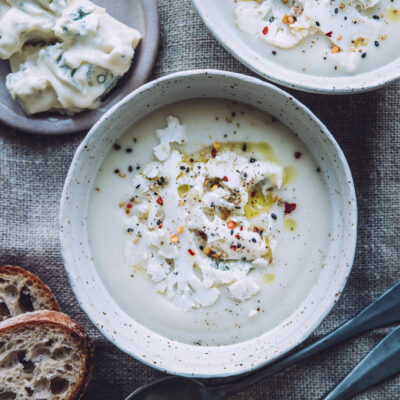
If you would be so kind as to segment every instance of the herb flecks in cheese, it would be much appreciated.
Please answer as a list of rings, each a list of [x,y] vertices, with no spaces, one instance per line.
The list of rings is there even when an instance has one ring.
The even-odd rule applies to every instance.
[[[62,113],[71,114],[87,109],[93,109],[99,106],[103,97],[129,69],[134,55],[134,51],[141,39],[140,33],[114,19],[101,8],[87,0],[25,1],[0,0],[0,58],[9,59],[12,73],[7,76],[6,85],[13,98],[19,101],[29,114],[56,109]]]
[[[274,162],[258,160],[242,151],[242,155],[226,149],[219,143],[203,148],[196,154],[186,154],[180,150],[186,139],[185,128],[176,117],[168,116],[166,128],[157,130],[156,135],[160,143],[154,149],[155,160],[133,177],[132,188],[128,201],[123,201],[126,235],[126,257],[133,266],[145,270],[156,285],[157,291],[180,304],[186,310],[209,306],[217,301],[221,290],[226,290],[235,301],[243,302],[257,294],[260,288],[251,276],[251,269],[266,268],[273,260],[274,241],[271,234],[275,223],[270,214],[280,209],[283,216],[283,201],[276,196],[268,208],[261,208],[250,217],[245,214],[256,193],[269,198],[272,192],[282,186],[283,168]]]
[[[40,1],[0,0],[0,59],[7,59],[17,52],[21,51],[24,44],[33,41],[49,41],[54,40],[54,35],[53,28],[56,18],[61,15],[67,4],[67,0]]]
[[[295,47],[308,36],[318,35],[326,40],[327,46],[326,57],[331,57],[349,72],[354,72],[365,57],[369,44],[379,43],[388,23],[386,19],[373,14],[373,9],[381,0],[296,0],[292,1],[274,0],[263,0],[257,1],[239,0],[234,9],[237,27],[244,32],[256,35],[264,41],[279,48],[286,49]]]

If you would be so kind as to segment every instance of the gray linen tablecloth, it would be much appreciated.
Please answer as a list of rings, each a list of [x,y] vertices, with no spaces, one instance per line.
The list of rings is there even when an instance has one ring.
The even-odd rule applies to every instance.
[[[97,348],[95,371],[84,399],[104,399],[121,400],[137,387],[160,376],[160,373],[127,356],[105,340],[80,309],[68,284],[61,260],[58,238],[58,212],[62,186],[75,150],[86,133],[61,137],[39,137],[19,132],[0,124],[0,264],[22,265],[37,274],[48,283],[57,297],[63,310],[81,323],[95,340]],[[356,95],[331,97],[290,91],[303,102],[326,124],[338,141],[349,161],[354,177],[358,197],[359,215],[358,243],[354,267],[344,292],[335,308],[315,332],[310,340],[320,337],[346,320],[384,291],[400,280],[399,255],[400,203],[399,199],[400,185],[400,81],[377,91]],[[254,75],[223,49],[208,32],[199,18],[189,0],[159,0],[161,23],[161,40],[160,51],[150,79],[181,70],[199,68],[216,68]],[[253,387],[246,392],[237,395],[235,399],[301,400],[318,399],[348,373],[390,329],[381,329],[348,342],[298,365]],[[357,397],[358,399],[389,400],[400,399],[400,376]]]

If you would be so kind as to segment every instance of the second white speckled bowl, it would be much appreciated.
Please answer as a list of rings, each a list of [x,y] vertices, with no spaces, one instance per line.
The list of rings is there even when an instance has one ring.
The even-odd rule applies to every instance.
[[[344,286],[352,265],[355,250],[357,217],[356,201],[352,177],[343,153],[324,125],[303,105],[287,93],[265,82],[239,74],[212,70],[198,70],[173,74],[147,84],[132,93],[106,113],[92,129],[77,150],[68,174],[62,196],[60,219],[60,237],[62,254],[71,285],[82,308],[93,322],[108,339],[126,353],[151,366],[166,372],[188,376],[205,377],[227,376],[247,372],[269,363],[305,340],[333,307]],[[247,103],[273,115],[295,131],[319,163],[330,192],[333,232],[324,266],[317,283],[306,299],[289,318],[273,329],[253,339],[233,345],[214,347],[189,345],[167,339],[143,326],[126,314],[110,295],[100,278],[90,254],[87,233],[87,213],[88,203],[98,169],[115,141],[125,130],[142,117],[168,104],[186,99],[207,97],[231,99]]]
[[[264,78],[287,87],[308,92],[328,94],[349,94],[376,89],[400,78],[400,57],[390,63],[365,73],[361,73],[339,76],[333,76],[313,75],[292,69],[285,68],[271,57],[269,52],[263,52],[251,45],[244,34],[237,29],[233,16],[233,1],[227,1],[222,8],[219,0],[191,0],[203,21],[209,30],[224,48],[246,66]]]

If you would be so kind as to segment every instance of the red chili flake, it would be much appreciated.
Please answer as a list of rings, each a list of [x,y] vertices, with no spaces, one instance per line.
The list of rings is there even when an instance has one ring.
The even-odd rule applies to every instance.
[[[163,199],[160,197],[158,197],[156,201],[160,206],[163,206]]]
[[[235,236],[239,241],[240,237],[239,233],[238,232]]]
[[[294,154],[294,156],[297,160],[298,159],[302,156],[302,153],[298,151],[297,150]]]
[[[227,227],[230,229],[232,229],[236,228],[236,223],[234,221],[230,220],[229,222],[228,220]]]
[[[269,29],[268,26],[265,26],[263,29],[262,33],[265,35],[268,34]]]
[[[226,176],[225,175],[222,179],[222,181],[227,182],[228,182],[228,177]]]
[[[237,246],[233,245],[235,246],[232,246],[232,248],[235,252],[237,250]]]
[[[212,148],[211,152],[212,158],[215,158],[217,154],[217,150],[214,148]]]
[[[162,229],[163,225],[161,224],[157,227],[160,229]]]
[[[325,36],[330,37],[332,37],[332,33],[334,32],[331,31],[327,33],[326,32]]]
[[[240,229],[240,231],[243,231],[243,226],[241,224]]]
[[[132,203],[128,203],[127,206],[128,210],[129,209],[133,207],[133,204]]]
[[[253,232],[258,233],[259,231],[260,230],[256,227],[254,227],[253,230]]]
[[[198,235],[202,238],[206,240],[207,238],[207,234],[206,236],[205,232],[201,231],[197,231]]]
[[[188,250],[189,254],[192,256],[196,255],[195,254],[195,252],[193,250],[189,249]]]
[[[256,191],[252,191],[251,194],[252,199],[254,196],[255,198],[256,192]]]
[[[284,214],[289,214],[293,212],[296,208],[297,207],[296,203],[291,203],[285,202],[284,205],[285,206],[284,210]]]

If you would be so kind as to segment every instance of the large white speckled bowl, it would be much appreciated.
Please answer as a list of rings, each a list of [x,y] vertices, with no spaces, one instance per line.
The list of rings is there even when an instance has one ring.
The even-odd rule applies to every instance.
[[[270,56],[270,52],[261,52],[262,44],[256,48],[246,38],[235,25],[233,14],[233,0],[220,4],[222,0],[192,0],[193,3],[206,26],[223,47],[249,68],[264,78],[287,87],[308,92],[330,94],[348,94],[376,89],[400,78],[400,57],[388,64],[366,73],[357,73],[346,76],[317,76],[283,67]]]
[[[90,131],[76,152],[66,180],[61,202],[60,227],[61,250],[71,285],[84,311],[105,336],[120,349],[148,365],[173,374],[201,377],[229,376],[246,372],[267,364],[299,344],[309,336],[335,304],[344,286],[352,265],[355,250],[357,217],[355,193],[351,173],[342,151],[324,125],[303,105],[287,93],[265,82],[239,74],[212,70],[198,70],[176,73],[146,84],[129,95],[103,116]],[[310,150],[320,166],[330,191],[333,232],[324,267],[317,283],[306,299],[290,317],[278,326],[256,338],[233,345],[214,347],[197,346],[180,343],[161,336],[138,323],[124,312],[110,295],[100,278],[90,254],[87,233],[87,213],[88,203],[98,169],[115,141],[127,128],[144,116],[172,102],[199,97],[222,98],[240,101],[254,106],[271,114],[293,129]]]

